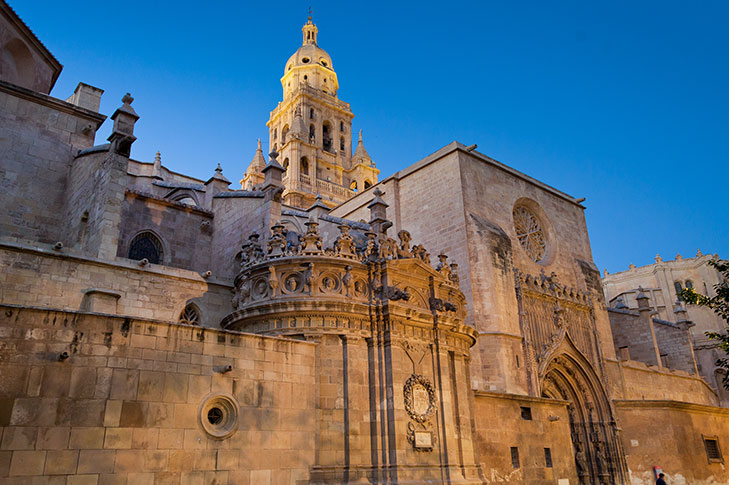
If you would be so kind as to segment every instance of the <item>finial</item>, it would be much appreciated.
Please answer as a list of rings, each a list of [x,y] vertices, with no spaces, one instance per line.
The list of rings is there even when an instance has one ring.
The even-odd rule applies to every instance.
[[[605,277],[609,275],[609,273],[607,269],[608,268],[604,268],[603,272],[603,276]]]
[[[696,257],[702,257],[703,255],[703,254],[700,249],[697,249]]]
[[[363,140],[362,133],[362,129],[360,129],[359,132],[359,141],[361,142]]]
[[[316,201],[318,202],[322,200],[322,197],[318,192],[315,198]]]
[[[122,97],[121,101],[126,105],[130,105],[134,100],[134,98],[129,94],[131,93],[127,93]]]
[[[258,151],[262,151],[261,139],[259,138],[258,137],[257,144],[257,149]]]
[[[629,266],[629,270],[630,268],[631,270],[636,268],[636,267],[632,262]]]
[[[218,163],[216,168],[215,171],[219,173],[222,173],[222,168],[220,163]]]
[[[662,262],[663,261],[660,255],[658,254],[656,254],[655,258],[655,262],[658,263]]]
[[[308,13],[308,20],[311,21],[312,21],[313,11],[311,6],[309,6]]]
[[[155,163],[157,163],[161,162],[161,153],[158,151],[157,151],[154,159]]]
[[[676,255],[675,260],[682,260],[683,258],[681,254],[680,253]]]

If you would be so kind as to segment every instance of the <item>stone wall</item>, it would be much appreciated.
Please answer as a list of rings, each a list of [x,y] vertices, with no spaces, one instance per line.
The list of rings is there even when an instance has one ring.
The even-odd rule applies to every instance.
[[[163,265],[181,268],[203,273],[211,269],[213,217],[211,213],[169,201],[165,201],[127,191],[122,210],[122,221],[117,256],[124,258],[128,257],[130,244],[135,235],[143,231],[153,231],[161,240],[164,248]]]
[[[475,392],[476,433],[480,464],[485,474],[485,483],[497,483],[504,482],[533,485],[557,484],[559,479],[567,479],[571,483],[578,483],[566,401],[560,401],[503,394]],[[511,451],[512,446],[518,449],[520,467],[513,467]],[[552,467],[546,467],[545,448],[549,448],[551,453]],[[530,408],[531,420],[527,420],[522,417],[522,407]]]
[[[620,352],[620,349],[628,347],[628,355],[623,351],[622,358],[628,356],[630,359],[656,366],[660,364],[651,317],[647,315],[643,318],[635,311],[609,309],[609,314],[613,340],[616,351]]]
[[[655,483],[653,476],[653,466],[660,466],[667,475],[667,482],[673,485],[711,485],[729,482],[729,474],[723,462],[709,462],[702,436],[718,438],[720,449],[725,454],[729,445],[729,411],[723,408],[693,405],[674,401],[647,401],[615,401],[616,411],[621,428],[627,460],[631,475],[631,483],[635,485],[651,485]],[[680,401],[680,397],[668,393],[666,396]]]
[[[608,376],[606,387],[610,389],[610,394],[613,399],[623,400],[663,400],[667,399],[711,406],[717,406],[719,403],[716,391],[709,386],[703,378],[694,374],[690,374],[680,370],[672,370],[649,365],[635,361],[621,361],[607,360],[605,364]]]
[[[693,351],[692,343],[688,329],[682,328],[678,325],[673,323],[654,319],[653,322],[660,355],[666,366],[672,369],[676,369],[684,371],[691,374],[697,374],[697,369]]]
[[[261,197],[254,196],[242,197],[219,197],[213,199],[213,209],[215,216],[213,230],[212,252],[216,256],[210,261],[211,269],[215,275],[228,281],[232,280],[239,270],[239,263],[236,259],[236,255],[240,252],[242,246],[252,232],[257,232],[263,239],[267,212],[270,208]]]
[[[0,215],[0,236],[26,240],[53,243],[62,239],[65,223],[63,210],[65,203],[67,178],[70,164],[77,151],[93,145],[95,132],[106,117],[71,104],[0,81],[0,155],[2,162],[0,169],[0,206],[5,208]]]
[[[91,289],[101,290],[116,296],[116,300],[106,312],[131,317],[169,321],[177,321],[187,302],[192,301],[200,308],[203,326],[219,327],[219,323],[231,308],[232,289],[223,282],[214,278],[206,279],[194,272],[153,265],[142,267],[136,262],[126,261],[109,262],[71,254],[67,251],[59,252],[18,245],[3,244],[0,248],[0,265],[5,269],[0,275],[0,297],[4,303],[71,310],[88,308]]]
[[[609,314],[614,344],[621,360],[634,360],[648,365],[666,367],[692,374],[697,374],[697,370],[690,333],[687,328],[682,328],[682,325],[655,319],[651,315],[652,311],[648,309],[640,313],[636,311],[610,308]]]
[[[292,484],[308,479],[310,465],[314,462],[315,428],[314,344],[104,315],[21,308],[5,305],[0,308],[0,332],[4,346],[0,369],[0,482],[21,485],[43,476],[42,483],[62,482],[67,483]],[[240,405],[236,431],[226,439],[215,439],[203,429],[205,402],[221,394]],[[63,351],[70,355],[64,360],[58,359]]]
[[[0,71],[5,81],[39,92],[49,94],[57,78],[61,71],[62,67],[18,17],[9,6],[3,3],[0,7]]]

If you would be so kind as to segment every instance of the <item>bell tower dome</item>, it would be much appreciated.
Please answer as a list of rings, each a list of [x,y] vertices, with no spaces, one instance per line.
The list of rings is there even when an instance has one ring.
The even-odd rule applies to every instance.
[[[338,82],[337,75],[333,68],[333,64],[329,54],[317,45],[318,29],[309,16],[307,23],[302,27],[303,41],[301,46],[288,60],[284,69],[284,74],[281,80],[284,93],[284,99],[297,89],[299,85],[307,85],[328,94],[336,96],[338,88]]]
[[[282,79],[283,99],[271,113],[268,123],[270,148],[280,153],[278,160],[286,170],[283,180],[285,188],[283,196],[285,204],[305,209],[315,202],[316,195],[321,195],[322,201],[332,208],[353,196],[366,185],[376,183],[378,171],[373,164],[353,163],[351,123],[354,116],[348,104],[337,98],[339,86],[330,55],[318,45],[318,29],[310,16],[302,28],[302,44],[286,62]]]

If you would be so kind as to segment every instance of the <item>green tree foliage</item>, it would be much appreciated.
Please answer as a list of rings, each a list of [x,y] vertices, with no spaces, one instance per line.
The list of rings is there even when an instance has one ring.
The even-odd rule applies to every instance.
[[[724,320],[729,330],[729,283],[729,261],[712,260],[707,263],[718,270],[721,274],[724,281],[714,286],[715,296],[711,297],[697,293],[693,288],[687,288],[681,291],[680,295],[680,299],[689,304],[693,304],[710,308]],[[706,332],[707,337],[711,339],[719,342],[719,347],[728,356],[729,354],[729,333]],[[716,365],[728,372],[726,372],[722,382],[725,388],[729,390],[729,356],[724,358],[717,359]]]

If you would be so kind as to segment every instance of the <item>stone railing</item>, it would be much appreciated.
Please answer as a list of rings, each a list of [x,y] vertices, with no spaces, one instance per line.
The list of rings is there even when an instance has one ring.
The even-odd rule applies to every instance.
[[[300,182],[306,184],[311,185],[311,178],[309,175],[301,174],[300,175]]]
[[[316,189],[322,189],[329,192],[346,197],[353,197],[357,193],[345,187],[325,180],[317,179],[316,182]]]

